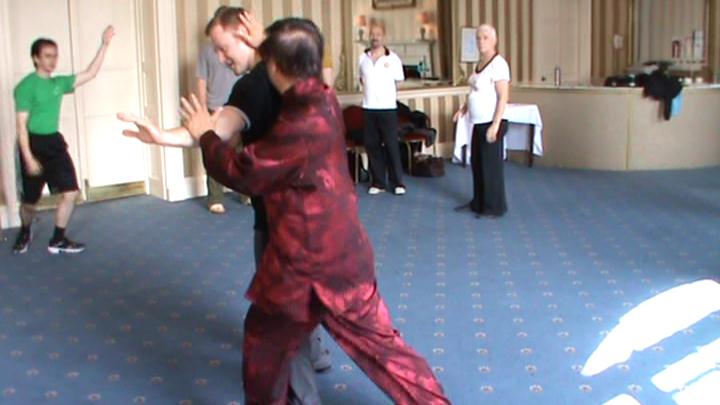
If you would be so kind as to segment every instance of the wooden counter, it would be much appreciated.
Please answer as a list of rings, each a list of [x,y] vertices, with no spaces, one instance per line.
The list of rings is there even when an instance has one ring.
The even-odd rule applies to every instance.
[[[720,84],[684,87],[682,113],[668,121],[662,119],[659,101],[643,98],[641,88],[619,88],[580,86],[512,85],[510,102],[535,104],[539,106],[543,122],[544,157],[536,159],[536,164],[542,166],[608,170],[646,170],[692,168],[720,165]],[[431,115],[433,125],[440,129],[440,150],[443,155],[449,157],[452,151],[453,132],[452,115],[458,106],[465,101],[468,90],[467,86],[426,88],[398,91],[398,99]],[[361,94],[353,93],[338,96],[342,105],[361,103]]]
[[[720,85],[701,85],[686,87],[682,91],[683,102],[680,114],[667,121],[662,117],[660,102],[642,97],[642,89],[636,88],[577,87],[513,86],[511,94],[511,101],[538,104],[543,118],[545,156],[537,161],[539,165],[558,167],[612,170],[647,170],[693,168],[720,165]]]

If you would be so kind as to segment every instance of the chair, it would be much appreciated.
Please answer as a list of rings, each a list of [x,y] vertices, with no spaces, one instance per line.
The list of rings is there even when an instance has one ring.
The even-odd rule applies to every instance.
[[[343,118],[346,131],[345,135],[346,145],[346,149],[352,153],[355,161],[354,168],[354,173],[351,174],[356,185],[359,181],[360,177],[360,162],[361,156],[365,151],[364,144],[353,139],[350,134],[356,131],[362,131],[364,124],[363,110],[360,106],[352,105],[343,109]]]
[[[412,164],[414,147],[417,147],[418,151],[421,150],[423,142],[425,142],[427,136],[416,131],[412,131],[400,137],[400,141],[405,147],[407,152],[408,170],[408,174],[412,175]],[[400,129],[413,125],[410,120],[410,116],[405,114],[398,114],[398,121]],[[431,125],[430,118],[425,115],[425,128],[432,129]],[[433,144],[433,156],[436,156],[436,149],[437,139]]]
[[[366,151],[363,144],[352,137],[351,134],[359,131],[361,134],[364,124],[363,110],[360,106],[354,105],[343,108],[343,118],[346,129],[346,149],[354,154],[355,162],[355,173],[353,173],[355,183],[359,182],[360,161],[361,155],[367,152]],[[427,138],[427,134],[416,130],[399,136],[399,141],[406,147],[408,162],[408,174],[412,175],[412,161],[414,149],[420,150],[423,143]],[[404,109],[398,109],[398,124],[399,129],[413,127],[409,113],[403,113]],[[425,116],[425,128],[431,129],[429,117]],[[437,156],[436,149],[437,140],[433,145],[433,156]]]

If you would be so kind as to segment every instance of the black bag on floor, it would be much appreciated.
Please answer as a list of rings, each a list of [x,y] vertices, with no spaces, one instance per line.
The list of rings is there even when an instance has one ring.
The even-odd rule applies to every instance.
[[[421,177],[441,177],[445,175],[444,164],[444,160],[441,158],[426,154],[418,154],[413,156],[411,175]]]

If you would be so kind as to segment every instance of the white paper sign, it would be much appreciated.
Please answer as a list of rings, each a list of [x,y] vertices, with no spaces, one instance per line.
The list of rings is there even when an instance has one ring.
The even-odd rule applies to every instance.
[[[704,61],[704,42],[705,44],[704,37],[704,30],[693,30],[693,59],[696,61]]]
[[[479,61],[479,53],[477,47],[476,32],[476,28],[462,28],[461,33],[461,63],[473,63]]]

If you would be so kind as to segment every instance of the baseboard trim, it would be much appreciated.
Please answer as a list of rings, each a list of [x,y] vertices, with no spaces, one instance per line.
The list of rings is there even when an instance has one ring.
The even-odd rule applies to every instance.
[[[170,187],[167,190],[166,200],[173,202],[185,200],[202,196],[207,195],[206,176],[195,176],[193,177],[187,177],[180,181],[176,182]]]
[[[104,201],[113,199],[144,195],[146,194],[146,190],[145,181],[137,182],[90,188],[91,187],[86,188],[87,202],[93,202]]]

